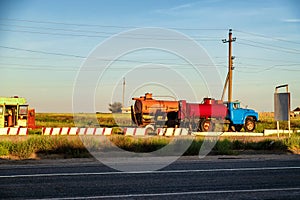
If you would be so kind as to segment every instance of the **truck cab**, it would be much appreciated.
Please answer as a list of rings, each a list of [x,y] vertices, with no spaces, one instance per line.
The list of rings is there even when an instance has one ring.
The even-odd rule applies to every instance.
[[[0,97],[0,128],[7,127],[22,127],[35,128],[35,111],[34,109],[30,109],[26,102],[25,98],[17,97],[19,96],[15,96],[13,97]]]
[[[257,122],[259,118],[258,117],[258,113],[256,112],[252,109],[245,108],[241,108],[240,103],[239,101],[236,101],[232,102],[225,102],[226,107],[227,105],[228,111],[226,119],[230,121],[230,124],[229,129],[232,131],[239,131],[243,128],[248,132],[253,132],[255,128]]]

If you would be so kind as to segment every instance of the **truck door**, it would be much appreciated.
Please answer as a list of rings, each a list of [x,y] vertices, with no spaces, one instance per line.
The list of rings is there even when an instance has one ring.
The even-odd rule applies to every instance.
[[[131,106],[131,117],[133,122],[138,125],[138,126],[143,124],[142,119],[142,102],[140,100],[136,100],[136,101],[133,108],[133,106]]]
[[[4,111],[4,105],[0,105],[0,125],[1,129],[3,127],[5,127]]]
[[[229,110],[231,117],[230,117],[233,124],[243,124],[244,122],[244,113],[243,109],[240,108],[240,103],[238,102],[234,102],[229,104]]]
[[[28,111],[28,105],[20,105],[19,108],[18,124],[19,127],[27,127]]]
[[[28,111],[28,115],[27,124],[28,128],[35,128],[35,109],[29,109]]]
[[[5,108],[5,126],[9,127],[13,127],[17,125],[17,106],[6,105]]]

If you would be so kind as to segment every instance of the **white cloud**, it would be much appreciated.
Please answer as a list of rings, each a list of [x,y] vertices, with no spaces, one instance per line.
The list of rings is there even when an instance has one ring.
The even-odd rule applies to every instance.
[[[292,23],[300,23],[300,19],[295,19],[297,18],[293,19],[286,19],[282,20],[283,22]]]
[[[155,10],[155,12],[159,13],[168,14],[174,14],[180,11],[185,10],[191,8],[192,8],[195,3],[194,4],[190,3],[186,3],[188,4],[183,4],[175,6],[168,8]]]
[[[177,11],[183,9],[188,8],[192,6],[192,4],[184,4],[170,8],[168,9],[172,11]]]

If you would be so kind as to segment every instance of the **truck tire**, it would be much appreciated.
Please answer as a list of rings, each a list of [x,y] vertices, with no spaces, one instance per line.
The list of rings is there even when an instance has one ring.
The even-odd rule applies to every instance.
[[[256,124],[255,125],[255,120],[251,117],[247,117],[245,121],[244,128],[246,132],[253,132],[255,128]]]
[[[200,123],[198,124],[194,122],[189,122],[188,125],[189,130],[198,132],[202,131],[200,129]]]
[[[238,132],[240,132],[243,127],[243,125],[235,125],[234,128],[235,126],[235,131]]]
[[[176,126],[176,120],[167,120],[165,124],[168,128],[175,128]]]
[[[231,124],[230,122],[228,130],[230,132],[240,132],[244,125],[242,124],[235,124],[235,126],[232,122]]]
[[[205,119],[206,120],[201,120],[200,123],[200,128],[202,132],[206,132],[214,130],[213,129],[213,124],[211,120],[207,120]]]
[[[154,133],[155,131],[153,126],[151,125],[147,125],[145,128],[145,135],[150,135]]]

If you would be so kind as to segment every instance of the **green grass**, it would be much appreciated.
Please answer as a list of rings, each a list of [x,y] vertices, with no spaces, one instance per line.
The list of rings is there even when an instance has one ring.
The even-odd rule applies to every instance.
[[[170,138],[160,137],[140,138],[128,137],[120,135],[116,136],[110,137],[110,141],[120,148],[126,150],[126,151],[137,152],[152,152],[157,150],[163,147],[169,143],[170,142]]]
[[[36,126],[41,127],[72,127],[76,126],[81,127],[105,127],[128,126],[132,126],[131,121],[130,114],[123,114],[119,113],[117,114],[105,113],[89,114],[79,113],[74,115],[73,113],[36,113]],[[74,120],[74,116],[75,118],[77,120]]]
[[[214,149],[213,149],[215,153],[215,154],[222,155],[234,155],[238,153],[233,150],[236,150],[233,145],[235,141],[231,141],[227,139],[223,139],[225,140],[219,140],[214,147]]]
[[[110,143],[101,141],[92,137],[87,137],[84,145],[78,136],[41,136],[41,129],[29,130],[29,136],[24,137],[14,136],[0,136],[0,156],[5,157],[21,159],[27,159],[31,157],[35,154],[38,156],[53,155],[57,154],[63,157],[89,157],[91,156],[85,146],[86,144],[89,149],[94,149],[109,150],[111,147]],[[187,142],[191,144],[183,155],[198,155],[203,141],[203,137],[189,138],[183,138],[155,137],[142,138],[128,137],[122,135],[122,129],[116,126],[119,125],[130,126],[130,114],[116,114],[102,113],[100,114],[76,114],[80,122],[79,127],[94,127],[100,126],[113,127],[113,135],[108,137],[115,145],[127,151],[138,152],[152,152],[162,148],[168,144],[173,140],[177,143],[183,143]],[[212,149],[211,154],[224,155],[235,155],[241,152],[249,150],[262,151],[274,151],[300,153],[300,138],[299,134],[292,134],[292,138],[281,137],[281,139],[267,138],[261,138],[255,141],[248,138],[221,138]],[[70,127],[75,126],[73,119],[73,114],[57,113],[36,113],[36,122],[37,126],[56,127]],[[275,129],[276,125],[272,113],[260,113],[260,118],[261,122],[257,124],[257,128],[256,132],[261,132],[265,129]],[[292,130],[300,130],[300,117],[291,118],[291,124]],[[287,122],[280,122],[281,128],[287,128]],[[170,151],[176,151],[175,146],[168,149]],[[98,124],[93,124],[96,118]]]
[[[50,136],[32,135],[34,136],[29,136],[25,138],[16,137],[12,137],[4,139],[0,141],[0,156],[7,156],[14,157],[20,159],[26,159],[30,158],[34,154],[41,154],[45,155],[56,154],[60,154],[66,157],[84,157],[89,156],[88,152],[84,146],[79,138],[72,138],[60,136]]]
[[[261,112],[263,113],[259,113],[260,122],[258,122],[256,128],[255,132],[262,132],[266,129],[277,129],[277,124],[274,118],[274,113],[266,112]],[[290,118],[291,126],[291,130],[295,131],[296,130],[300,130],[300,116],[295,116],[297,117],[292,117]],[[286,121],[280,121],[280,129],[288,129],[288,122]]]
[[[84,145],[79,136],[50,136],[32,135],[25,137],[0,137],[0,156],[17,159],[27,159],[35,155],[44,157],[50,155],[59,155],[64,158],[91,157],[86,147],[91,150],[99,150],[108,151],[112,147],[110,142],[98,139],[100,138],[91,136],[84,139]],[[231,139],[226,138],[218,140],[210,153],[214,155],[236,155],[247,150],[252,150],[266,152],[278,152],[285,153],[289,152],[296,153],[300,153],[300,135],[294,135],[290,138],[276,139],[263,139],[259,141]],[[194,138],[190,137],[179,138],[161,137],[157,136],[144,138],[127,137],[122,135],[115,135],[107,137],[107,138],[118,147],[130,152],[152,152],[160,149],[164,147],[172,141],[173,141],[175,145],[169,145],[167,150],[170,155],[177,150],[176,148],[176,144],[183,143],[190,144],[189,148],[185,151],[184,155],[189,156],[198,155],[202,144],[203,144],[203,137],[198,137]]]

